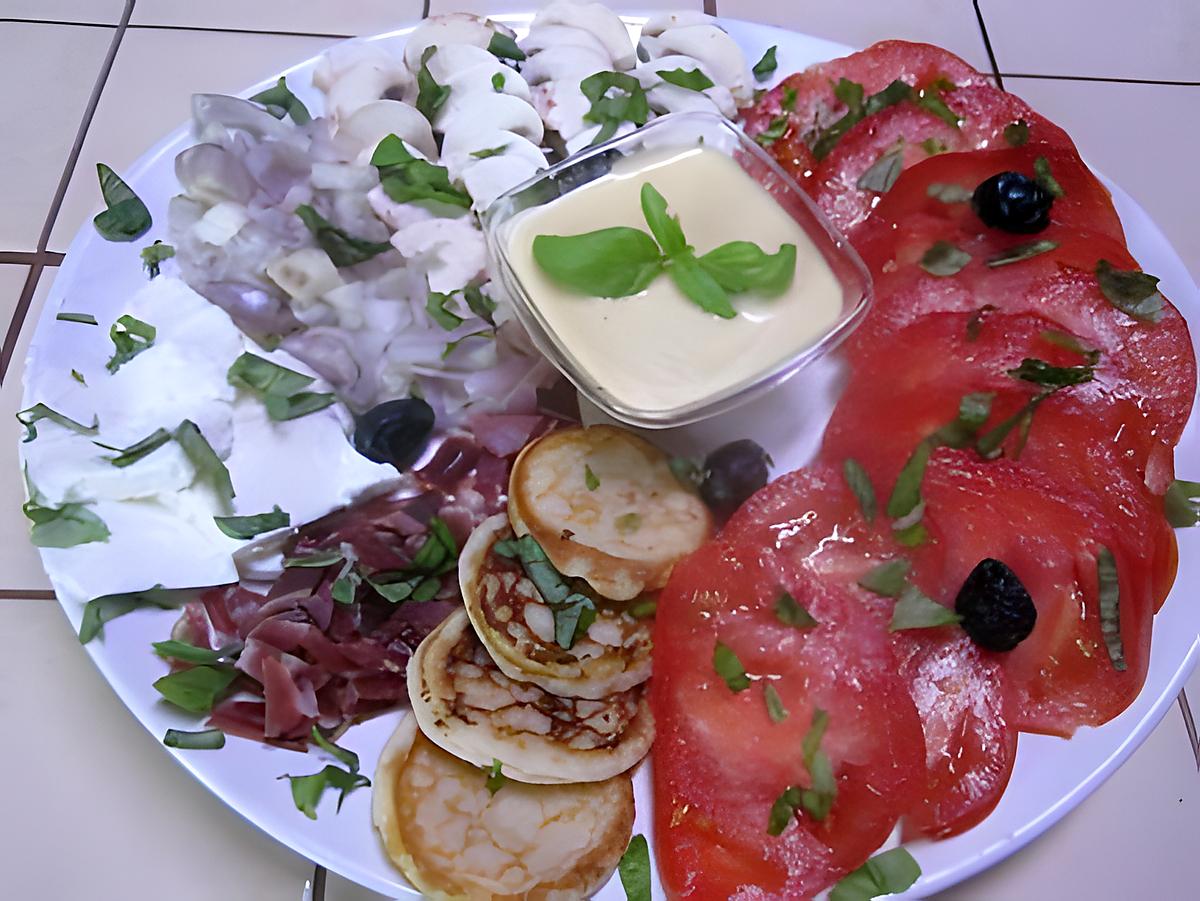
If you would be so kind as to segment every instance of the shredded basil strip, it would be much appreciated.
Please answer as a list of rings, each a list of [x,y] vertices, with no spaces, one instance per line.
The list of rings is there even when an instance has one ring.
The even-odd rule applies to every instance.
[[[852,127],[865,118],[912,97],[914,92],[911,86],[900,80],[896,80],[877,93],[865,98],[863,85],[841,78],[834,88],[836,98],[848,107],[847,112],[827,128],[818,132],[810,147],[818,161],[824,159]]]
[[[30,542],[37,547],[67,548],[87,543],[108,541],[110,532],[103,520],[81,503],[67,503],[57,507],[47,507],[43,498],[25,472],[29,498],[22,506],[23,513],[31,521]],[[85,608],[85,623],[87,618],[87,613]]]
[[[1053,329],[1045,329],[1040,332],[1040,337],[1044,340],[1059,347],[1069,350],[1082,356],[1090,365],[1095,366],[1100,360],[1102,355],[1100,350],[1086,346],[1078,337],[1070,333]]]
[[[497,32],[492,35],[487,48],[488,52],[501,59],[506,59],[519,62],[526,59],[526,54],[520,48],[514,39],[508,35]]]
[[[220,729],[211,729],[199,731],[185,731],[173,729],[167,729],[163,739],[163,744],[168,747],[187,750],[217,750],[223,748],[226,742],[226,735]]]
[[[929,247],[920,260],[920,267],[932,275],[940,277],[947,277],[955,275],[963,269],[972,259],[970,254],[948,241],[940,240]]]
[[[189,420],[184,420],[175,430],[174,437],[195,469],[199,480],[208,483],[222,506],[229,508],[235,495],[229,471],[195,424]]]
[[[311,740],[321,749],[328,753],[352,771],[357,772],[360,764],[357,754],[341,747],[328,740],[320,731],[317,726],[313,725],[311,731]]]
[[[313,383],[315,378],[293,371],[249,352],[243,352],[231,365],[227,373],[227,379],[231,385],[245,389],[257,395],[264,404],[269,417],[275,421],[287,421],[326,408],[336,402],[336,397],[331,393],[308,392],[301,390]]]
[[[1006,126],[1003,130],[1003,135],[1004,139],[1009,146],[1016,147],[1022,146],[1029,142],[1029,128],[1028,124],[1025,120],[1021,119]]]
[[[85,606],[79,632],[79,640],[81,644],[86,644],[102,633],[105,624],[136,609],[147,607],[156,607],[162,609],[173,609],[179,607],[185,598],[177,592],[168,591],[159,584],[149,589],[143,591],[105,595],[89,600]]]
[[[585,464],[584,473],[584,478],[585,486],[588,491],[594,491],[599,488],[601,483],[599,479],[591,468],[589,464]]]
[[[466,192],[454,186],[450,180],[448,170],[417,157],[411,153],[400,138],[392,134],[383,138],[377,146],[371,158],[371,165],[377,168],[381,185],[387,196],[398,203],[407,203],[429,201],[469,209],[472,199]]]
[[[140,257],[150,280],[160,275],[160,267],[162,262],[175,256],[176,252],[174,247],[159,240],[155,240],[154,242],[141,250]]]
[[[137,462],[154,451],[160,448],[172,439],[172,434],[165,429],[159,428],[145,438],[126,448],[120,450],[116,456],[106,458],[114,466],[123,468]]]
[[[834,885],[829,896],[829,901],[868,901],[883,895],[896,894],[908,890],[921,875],[920,867],[905,848],[898,847],[875,855]]]
[[[94,315],[87,313],[60,312],[56,315],[55,320],[96,326],[98,323]]]
[[[550,561],[541,545],[530,534],[519,538],[499,541],[492,545],[492,551],[500,556],[518,561],[553,614],[555,625],[555,643],[568,651],[594,622],[597,614],[595,605],[591,598],[579,592],[574,591]]]
[[[618,864],[619,877],[628,901],[652,901],[650,860],[647,839],[641,834],[636,834],[631,839]]]
[[[355,265],[394,248],[387,242],[377,242],[354,237],[342,229],[335,226],[321,215],[309,204],[302,204],[296,208],[295,212],[315,239],[318,245],[327,255],[336,267],[340,268]]]
[[[317,550],[296,556],[285,558],[284,563],[285,568],[322,568],[340,563],[345,559],[341,550],[325,549],[327,550]]]
[[[715,672],[721,677],[732,692],[737,693],[750,688],[750,680],[740,659],[732,649],[718,640],[715,644],[712,661]]]
[[[1007,370],[1007,374],[1020,380],[1045,387],[1058,388],[1073,386],[1092,381],[1094,377],[1094,365],[1057,366],[1035,358],[1024,358],[1019,367]]]
[[[38,432],[35,424],[44,419],[82,435],[91,436],[98,434],[99,425],[98,418],[94,417],[92,426],[87,426],[57,412],[43,403],[37,403],[31,407],[17,412],[16,417],[18,421],[26,430],[22,442],[27,443],[36,439]]]
[[[156,327],[128,315],[121,315],[110,328],[110,336],[115,348],[113,355],[106,364],[106,369],[111,373],[115,373],[125,364],[142,352],[153,346],[157,332]]]
[[[653,599],[639,600],[627,609],[628,615],[635,619],[646,619],[654,617],[657,611],[657,601]]]
[[[492,75],[491,82],[494,92],[502,92],[506,83],[506,74],[501,72],[497,72]]]
[[[714,82],[698,68],[687,70],[677,68],[672,70],[658,70],[656,74],[666,83],[688,90],[701,93],[705,90],[714,86]]]
[[[293,801],[297,809],[310,819],[317,820],[316,808],[326,788],[339,790],[337,809],[338,813],[347,795],[357,788],[371,786],[370,780],[362,774],[354,771],[345,770],[333,765],[327,765],[319,772],[304,776],[294,776],[286,774],[277,778],[289,780]]]
[[[764,684],[764,701],[769,717],[775,724],[784,721],[789,715],[777,691],[772,683],[768,682]]]
[[[252,515],[230,516],[215,516],[214,521],[220,531],[231,538],[243,540],[253,538],[260,534],[291,525],[290,515],[276,504],[270,512]]]
[[[783,833],[794,816],[801,803],[801,789],[795,786],[788,786],[773,803],[768,815],[767,834],[777,836]]]
[[[986,265],[992,268],[996,268],[1026,260],[1053,250],[1059,246],[1057,242],[1045,239],[1040,239],[1029,242],[1015,245],[997,254],[986,261]]]
[[[275,85],[249,98],[252,101],[263,105],[269,113],[277,119],[281,119],[288,115],[295,125],[305,125],[311,121],[311,115],[305,105],[292,92],[287,85],[286,78],[280,77]]]
[[[1181,480],[1173,480],[1165,495],[1164,502],[1165,515],[1169,523],[1176,528],[1196,526],[1200,521],[1200,482]]]
[[[911,514],[921,503],[921,485],[928,462],[935,445],[931,439],[925,439],[918,444],[902,468],[898,476],[886,509],[887,515],[894,520],[899,520]]]
[[[1124,672],[1127,668],[1120,628],[1120,591],[1117,567],[1114,556],[1108,548],[1101,544],[1096,553],[1100,619],[1102,634],[1112,666],[1117,671]]]
[[[449,97],[451,90],[451,86],[439,84],[429,71],[428,62],[437,51],[437,46],[429,46],[423,51],[420,61],[420,67],[417,74],[418,95],[414,103],[418,111],[432,123],[436,117],[437,113]]]
[[[780,622],[798,629],[804,629],[816,627],[819,623],[788,591],[781,591],[775,602],[774,611],[777,618]]]
[[[238,676],[238,672],[232,668],[200,665],[172,673],[157,680],[152,684],[165,700],[172,704],[190,712],[200,714],[210,712],[218,697],[224,693]]]
[[[1115,269],[1109,261],[1101,258],[1095,272],[1101,291],[1109,302],[1118,309],[1134,318],[1147,323],[1156,323],[1161,319],[1165,306],[1165,301],[1158,289],[1159,278],[1140,271]]]
[[[913,585],[908,584],[903,589],[893,610],[893,614],[889,628],[889,632],[920,628],[928,628],[955,624],[961,622],[961,616],[930,598]]]
[[[843,475],[848,485],[855,496],[865,519],[869,522],[873,522],[877,513],[877,504],[875,492],[869,475],[863,467],[855,459],[847,458],[843,464]]]
[[[1034,161],[1035,180],[1049,193],[1056,199],[1061,198],[1066,194],[1052,173],[1049,162],[1045,156],[1039,156]]]
[[[975,392],[964,395],[960,400],[958,414],[955,419],[939,428],[932,437],[938,444],[954,448],[963,448],[975,440],[979,430],[989,418],[994,394],[990,392]]]
[[[827,817],[837,796],[837,784],[833,774],[830,761],[826,753],[819,748],[828,726],[828,713],[817,707],[814,711],[810,727],[802,742],[802,753],[805,766],[809,773],[811,786],[800,791],[800,806],[815,820],[822,821]]]
[[[473,159],[485,159],[497,156],[502,155],[509,145],[507,143],[489,148],[485,148],[471,152],[470,155]]]
[[[98,233],[106,240],[118,242],[133,241],[147,232],[152,227],[152,218],[145,204],[107,164],[97,163],[97,170],[101,192],[107,208],[93,218],[93,223]]]
[[[242,641],[235,642],[217,649],[202,648],[176,639],[152,643],[155,653],[162,657],[190,663],[212,665],[233,662],[239,655],[243,647]]]
[[[764,52],[762,56],[754,65],[751,70],[756,80],[760,82],[769,78],[771,74],[775,72],[778,66],[777,57],[777,45],[773,45]]]
[[[494,757],[491,766],[483,768],[486,775],[485,786],[491,796],[494,796],[507,782],[507,778],[502,771],[502,762]]]
[[[640,127],[649,119],[650,111],[646,94],[638,79],[627,73],[611,71],[594,73],[581,81],[579,88],[592,105],[583,117],[586,121],[598,124],[600,128],[591,142],[593,146],[601,143],[613,136],[620,125],[627,122]]]
[[[903,169],[903,146],[901,142],[895,147],[883,153],[857,180],[856,185],[859,189],[880,193],[887,193],[897,180]]]
[[[896,558],[878,564],[864,574],[858,581],[858,585],[876,594],[889,597],[896,597],[901,594],[907,584],[907,577],[910,567],[910,562],[904,558]]]

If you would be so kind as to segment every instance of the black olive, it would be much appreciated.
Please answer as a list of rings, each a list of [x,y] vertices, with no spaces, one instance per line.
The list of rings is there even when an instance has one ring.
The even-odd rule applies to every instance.
[[[956,598],[955,609],[962,618],[962,627],[976,644],[993,651],[1010,651],[1031,634],[1036,623],[1037,611],[1032,599],[1016,574],[1004,562],[986,557],[976,565],[964,582]]]
[[[721,446],[708,455],[703,464],[704,478],[699,487],[701,497],[707,506],[720,516],[728,516],[748,498],[768,482],[770,458],[761,446],[749,439],[740,439]]]
[[[406,398],[384,402],[376,406],[357,418],[353,441],[355,449],[362,455],[375,462],[392,464],[399,470],[404,471],[417,461],[424,449],[435,421],[434,411],[427,402],[419,398]]]
[[[971,203],[975,212],[986,225],[1012,233],[1027,234],[1039,232],[1046,228],[1050,221],[1050,210],[1054,200],[1053,195],[1034,179],[1018,172],[1006,171],[993,176],[980,183],[973,193]]]

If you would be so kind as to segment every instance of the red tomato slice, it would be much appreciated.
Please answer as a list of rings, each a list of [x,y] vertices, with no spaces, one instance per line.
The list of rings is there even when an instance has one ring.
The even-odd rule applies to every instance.
[[[656,671],[650,692],[658,730],[654,766],[656,838],[662,878],[671,896],[695,898],[761,897],[808,898],[862,863],[887,837],[899,817],[915,804],[925,757],[921,726],[894,661],[887,632],[872,608],[859,602],[852,590],[758,546],[712,542],[678,565],[660,597],[656,629]],[[766,832],[771,806],[788,785],[810,785],[800,748],[817,708],[828,712],[828,727],[820,747],[830,758],[838,795],[827,817],[819,822],[802,811],[778,837]],[[736,653],[752,679],[749,689],[735,693],[713,669],[713,653],[718,640]],[[773,609],[782,589],[789,591],[820,623],[802,631],[780,622]],[[778,724],[769,717],[763,693],[768,683],[776,690],[789,715]]]

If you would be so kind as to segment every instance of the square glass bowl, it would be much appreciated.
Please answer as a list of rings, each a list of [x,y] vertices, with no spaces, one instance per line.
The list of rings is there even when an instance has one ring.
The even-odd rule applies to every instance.
[[[488,208],[482,218],[492,262],[519,319],[540,351],[592,402],[618,420],[644,428],[667,428],[688,424],[720,414],[764,394],[838,346],[863,319],[871,298],[871,279],[861,259],[790,176],[764,150],[724,116],[700,111],[665,115],[632,132],[579,152],[505,193]],[[510,245],[516,217],[524,211],[553,202],[611,171],[613,161],[640,151],[682,151],[702,145],[728,155],[772,196],[799,225],[829,267],[841,291],[841,308],[828,326],[791,355],[693,401],[667,409],[635,406],[615,396],[552,326],[514,267]],[[663,343],[672,340],[672,335],[662,334]],[[722,216],[721,209],[712,209],[712,216]]]

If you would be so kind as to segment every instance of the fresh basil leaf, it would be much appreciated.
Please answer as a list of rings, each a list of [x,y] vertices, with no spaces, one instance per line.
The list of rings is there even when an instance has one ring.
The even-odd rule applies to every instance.
[[[1040,239],[1010,247],[985,261],[987,266],[995,268],[1026,260],[1056,249],[1059,245],[1055,241]]]
[[[957,274],[971,261],[971,255],[949,242],[940,240],[930,246],[923,256],[920,262],[920,267],[933,276],[948,277]]]
[[[194,664],[214,665],[233,662],[244,648],[240,641],[217,649],[202,648],[185,642],[173,640],[152,643],[155,653],[161,657]]]
[[[284,563],[285,568],[299,567],[304,568],[322,568],[341,563],[345,559],[341,549],[318,549],[295,556],[285,558]]]
[[[864,104],[864,115],[870,116],[913,97],[913,88],[902,80],[896,79],[890,83],[882,90],[868,97]]]
[[[110,373],[114,373],[137,355],[153,346],[157,332],[155,327],[127,314],[119,317],[110,329],[110,336],[115,348],[113,356],[106,362],[106,368]]]
[[[907,585],[907,577],[910,567],[910,562],[904,558],[896,558],[876,565],[858,580],[858,585],[876,594],[889,597],[898,597]]]
[[[97,169],[101,192],[107,208],[93,218],[93,223],[98,233],[106,240],[118,242],[133,241],[147,232],[152,227],[152,218],[144,203],[110,167],[98,162]]]
[[[954,448],[962,448],[973,442],[979,430],[990,416],[992,402],[994,398],[994,393],[986,392],[977,392],[964,395],[960,400],[958,414],[955,419],[939,428],[931,437],[938,444]]]
[[[495,326],[493,315],[497,308],[497,303],[491,298],[483,293],[478,286],[469,285],[462,290],[464,298],[469,310],[476,316],[484,320],[490,325]]]
[[[87,384],[83,375],[77,370],[71,368],[70,373],[72,378],[79,383],[85,387],[87,387]]]
[[[790,127],[790,116],[786,113],[780,113],[769,122],[767,127],[755,136],[755,140],[760,146],[768,147],[785,135]]]
[[[486,50],[498,58],[511,60],[519,62],[526,59],[526,55],[517,44],[513,37],[497,32],[492,35]]]
[[[835,95],[848,106],[848,111],[827,128],[818,132],[812,144],[812,151],[818,161],[824,159],[851,128],[866,117],[908,99],[912,96],[912,87],[900,80],[895,80],[880,91],[863,100],[863,87],[859,84],[842,79],[834,89]]]
[[[470,156],[475,159],[485,159],[502,155],[509,145],[508,143],[493,147],[482,149],[471,152]]]
[[[629,122],[637,126],[644,125],[649,117],[650,111],[646,94],[637,78],[627,73],[609,71],[592,74],[580,82],[580,89],[592,105],[583,118],[587,121],[599,124],[600,129],[591,145],[602,143],[614,134],[621,123]]]
[[[502,772],[502,762],[494,757],[491,766],[483,768],[486,775],[485,786],[491,796],[494,796],[507,783],[507,779]]]
[[[445,360],[451,356],[458,348],[464,342],[472,338],[477,338],[487,340],[494,340],[494,334],[485,330],[465,335],[446,344],[441,355],[441,359]]]
[[[1164,509],[1167,520],[1175,528],[1190,527],[1200,524],[1200,482],[1174,480],[1166,492],[1164,500]]]
[[[343,550],[345,560],[331,587],[331,597],[336,603],[347,605],[355,601],[358,588],[362,585],[363,578],[356,568],[357,558],[350,547],[346,546]]]
[[[900,528],[893,524],[893,538],[900,544],[906,547],[916,547],[925,543],[928,539],[928,532],[922,522],[918,521]]]
[[[595,491],[601,484],[599,479],[591,468],[589,464],[585,464],[584,475],[584,479],[585,485],[588,491]]]
[[[934,442],[928,439],[919,442],[899,473],[886,509],[887,515],[894,520],[901,520],[913,513],[921,503],[921,486],[928,461],[934,448]]]
[[[1028,432],[1033,415],[1040,403],[1052,394],[1055,389],[1048,389],[1036,395],[1025,405],[1013,414],[980,436],[975,443],[975,450],[986,459],[995,459],[1002,454],[1003,444],[1014,429],[1018,429],[1021,437],[1014,457],[1019,457],[1020,449]]]
[[[451,87],[447,85],[440,85],[433,77],[428,68],[428,61],[437,51],[437,46],[430,46],[425,49],[421,56],[420,65],[417,75],[418,95],[414,104],[418,110],[432,123],[435,119],[437,113],[447,100],[451,92]]]
[[[945,102],[940,91],[934,87],[928,87],[917,92],[914,99],[917,106],[929,112],[957,130],[961,122],[960,117],[949,108]]]
[[[338,813],[345,798],[352,791],[360,787],[368,787],[371,783],[367,777],[360,773],[348,771],[332,765],[327,765],[320,772],[305,776],[293,776],[285,774],[278,779],[289,779],[294,805],[311,820],[317,820],[316,808],[326,788],[336,789],[340,792],[337,804]]]
[[[771,74],[775,72],[778,66],[777,59],[777,46],[773,45],[767,49],[759,60],[754,65],[751,70],[757,81],[761,82],[769,78]]]
[[[657,609],[657,601],[653,599],[647,599],[638,601],[629,607],[626,611],[633,619],[639,620],[652,618],[656,615]]]
[[[98,323],[94,315],[87,313],[60,312],[56,315],[55,320],[97,326]]]
[[[1019,147],[1028,143],[1029,137],[1029,128],[1028,124],[1025,120],[1021,119],[1005,126],[1003,130],[1003,137],[1007,144],[1012,147]]]
[[[215,516],[214,521],[220,531],[231,538],[242,540],[253,538],[260,534],[282,528],[290,525],[290,515],[276,504],[270,512],[252,515],[230,516]]]
[[[860,116],[865,113],[864,99],[865,93],[863,85],[841,76],[833,88],[835,97],[842,103],[847,106],[848,110]]]
[[[1045,329],[1040,332],[1040,337],[1047,342],[1080,355],[1087,361],[1089,365],[1094,366],[1098,363],[1102,355],[1100,350],[1086,346],[1078,337],[1067,332],[1054,329]]]
[[[355,265],[392,249],[392,245],[387,242],[376,242],[353,237],[331,223],[317,212],[310,204],[302,204],[296,208],[295,212],[315,239],[318,245],[327,255],[336,267],[340,268]]]
[[[912,629],[936,627],[960,623],[962,618],[952,610],[938,603],[921,592],[918,588],[910,584],[903,589],[895,606],[889,628],[890,632]]]
[[[56,508],[43,506],[37,496],[31,492],[31,499],[22,506],[23,513],[31,521],[30,542],[38,547],[66,548],[88,543],[108,541],[110,531],[101,519],[84,505],[79,503],[68,503]]]
[[[652,897],[650,860],[647,840],[641,833],[632,837],[618,864],[619,877],[628,901],[651,901]]]
[[[1099,610],[1102,634],[1111,664],[1116,671],[1124,672],[1127,668],[1120,628],[1120,591],[1117,567],[1114,556],[1108,548],[1101,544],[1096,552]]]
[[[532,244],[533,255],[539,266],[555,281],[576,293],[601,297],[623,297],[639,293],[663,270],[662,257],[658,246],[650,235],[638,228],[614,227],[573,236],[537,235]]]
[[[162,262],[175,256],[176,252],[172,245],[164,244],[161,240],[157,240],[141,250],[140,257],[143,263],[143,267],[147,272],[150,279],[157,277],[160,273],[160,267]],[[92,324],[95,324],[94,318]]]
[[[359,757],[353,752],[340,747],[327,739],[320,731],[317,726],[313,725],[311,731],[311,740],[321,749],[335,758],[352,772],[358,772],[360,765]]]
[[[861,190],[867,190],[879,193],[885,193],[889,191],[903,170],[903,147],[900,145],[882,154],[858,179],[855,185]]]
[[[1045,361],[1034,358],[1024,358],[1019,367],[1006,371],[1011,377],[1045,387],[1059,388],[1077,385],[1092,381],[1094,377],[1094,365],[1084,365],[1063,367],[1050,364]]]
[[[1053,175],[1047,157],[1039,156],[1034,161],[1035,180],[1049,193],[1056,199],[1063,197],[1065,193]]]
[[[93,436],[98,434],[98,418],[94,417],[92,426],[86,426],[56,411],[42,403],[37,403],[31,407],[17,412],[16,417],[19,423],[27,429],[21,442],[26,443],[35,440],[38,434],[36,423],[44,419],[82,435]]]
[[[409,574],[442,575],[454,569],[457,565],[459,550],[455,539],[448,526],[440,517],[434,516],[427,522],[428,535],[408,566],[403,571]]]
[[[209,712],[220,695],[225,692],[238,675],[237,671],[231,668],[221,668],[205,665],[200,665],[166,675],[155,681],[153,686],[167,702],[190,712],[200,714]]]
[[[243,388],[259,394],[271,394],[285,396],[293,394],[313,383],[313,378],[279,365],[249,352],[243,352],[231,365],[227,373],[227,381],[232,385]]]
[[[953,183],[934,182],[928,185],[926,195],[947,204],[968,203],[974,194],[971,190],[961,185]]]
[[[280,77],[275,85],[249,98],[253,102],[262,104],[272,116],[280,120],[286,115],[297,125],[304,125],[310,122],[312,117],[305,105],[291,92],[284,77]]]
[[[286,421],[307,415],[333,405],[336,401],[336,397],[333,393],[301,392],[286,397],[268,394],[264,399],[264,405],[269,417],[276,421]]]
[[[168,747],[189,750],[217,750],[223,748],[226,742],[225,734],[220,729],[211,729],[200,731],[184,731],[173,729],[167,729],[163,739],[163,744]]]
[[[172,438],[172,434],[167,430],[159,428],[145,438],[126,448],[120,450],[116,456],[106,458],[116,467],[126,467],[140,460],[169,442]]]
[[[764,684],[764,700],[768,714],[773,723],[778,723],[784,721],[789,715],[777,691],[772,683],[768,682]]]
[[[448,170],[413,155],[395,134],[383,138],[372,155],[371,164],[377,168],[382,188],[389,198],[399,203],[428,201],[466,208],[470,207],[471,199],[468,194],[451,183]]]
[[[584,594],[573,593],[560,605],[553,605],[552,610],[555,626],[555,642],[564,649],[570,650],[578,639],[583,636],[595,621],[597,614],[594,602]]]
[[[709,88],[714,87],[714,83],[710,78],[697,68],[687,70],[678,68],[671,70],[658,70],[656,74],[665,82],[691,91],[702,92]]]
[[[749,688],[750,680],[741,661],[733,650],[718,640],[715,645],[712,662],[715,672],[721,677],[732,692],[738,693]]]
[[[869,522],[873,522],[877,512],[877,503],[873,485],[867,472],[857,461],[848,457],[843,464],[843,473],[845,480],[856,498],[865,519]]]
[[[777,619],[782,623],[798,629],[804,629],[816,627],[819,623],[788,591],[781,591],[775,602],[774,609]]]
[[[519,538],[496,542],[492,548],[493,552],[506,558],[518,560],[544,600],[550,605],[563,603],[571,593],[558,571],[553,567],[541,546],[530,534]]]
[[[667,200],[647,181],[641,186],[640,201],[643,214],[653,236],[661,248],[662,252],[670,257],[683,252],[687,247],[687,242],[677,216],[669,215]]]
[[[1115,269],[1108,260],[1100,259],[1095,272],[1101,291],[1112,305],[1136,319],[1150,323],[1156,323],[1161,319],[1165,304],[1163,297],[1158,291],[1159,278],[1140,271]]]
[[[506,75],[502,72],[497,72],[492,75],[491,82],[494,92],[502,92],[506,83]]]
[[[684,253],[672,261],[668,271],[672,280],[681,292],[706,312],[728,319],[736,318],[736,312],[732,306],[728,293],[691,253]]]
[[[79,632],[79,642],[85,645],[101,633],[105,624],[136,609],[147,607],[156,607],[162,609],[171,609],[180,606],[183,599],[178,594],[165,590],[160,584],[144,591],[105,595],[89,600],[85,606]]]
[[[209,483],[222,507],[230,507],[235,494],[229,471],[195,424],[189,420],[184,420],[175,430],[174,437],[195,469],[198,480]]]
[[[908,890],[922,874],[920,868],[909,852],[901,846],[875,855],[834,885],[829,896],[829,901],[868,901],[883,895],[895,894]]]
[[[773,803],[768,816],[767,834],[777,836],[783,833],[795,815],[801,804],[801,788],[789,785]]]
[[[809,774],[811,786],[800,791],[800,805],[811,817],[819,822],[827,818],[837,796],[837,783],[832,771],[831,763],[826,753],[819,748],[828,725],[828,713],[817,707],[814,711],[810,727],[802,742],[802,753],[804,762]]]
[[[789,287],[794,277],[796,265],[796,246],[792,244],[783,244],[775,254],[768,254],[754,243],[743,241],[733,241],[720,246],[698,258],[699,265],[725,290],[734,294],[750,291],[769,297],[781,294]]]

